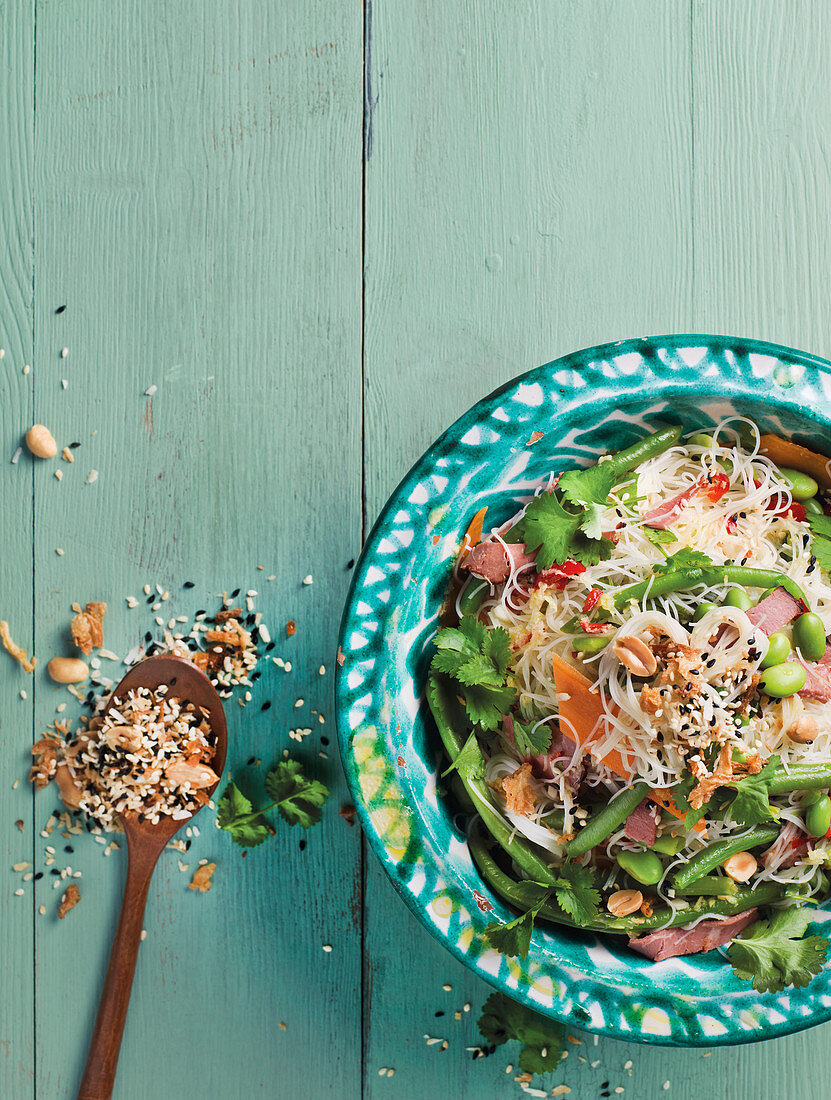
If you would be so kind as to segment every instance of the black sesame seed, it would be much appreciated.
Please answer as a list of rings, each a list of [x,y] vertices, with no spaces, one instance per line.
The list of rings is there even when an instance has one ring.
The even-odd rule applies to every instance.
[[[355,561],[354,557],[347,562],[346,569],[350,570],[354,567]]]
[[[73,442],[69,445],[70,449],[76,449],[81,446],[80,442],[75,441],[77,442]]]
[[[206,615],[206,610],[204,609],[200,609],[196,611],[195,616],[196,617],[202,616]]]
[[[255,763],[256,757],[253,756],[249,758],[247,762],[247,766],[251,766]]]
[[[58,315],[62,314],[67,308],[66,304],[63,304],[55,309],[55,314]]]
[[[321,744],[325,746],[329,746],[329,740],[327,737],[323,736],[322,738],[321,736]]]
[[[435,1017],[438,1018],[445,1016],[445,1012],[441,1010],[435,1012]]]
[[[70,845],[65,845],[64,851],[71,854],[74,854],[74,848]]]
[[[261,707],[261,711],[266,711],[271,708],[272,704],[270,700],[267,700],[267,701],[263,703]]]
[[[53,875],[54,876],[58,876],[60,875],[60,871],[58,869],[52,868],[49,873]]]
[[[191,588],[195,587],[195,582],[189,580],[189,581],[184,582],[183,587],[186,588]]]
[[[239,595],[240,591],[240,588],[236,588],[230,595],[230,599],[234,599]]]
[[[34,881],[37,881],[43,878],[43,872],[37,872],[34,876]]]
[[[151,595],[147,597],[146,602],[149,605],[153,604],[157,599],[157,595]]]
[[[192,843],[193,842],[189,839],[185,841],[185,847],[186,851],[190,850],[190,848]]]
[[[301,851],[305,850],[307,841],[303,840],[300,840],[299,844],[299,848]]]
[[[265,648],[265,652],[271,652],[275,648],[276,642],[272,641],[267,644]]]
[[[257,681],[260,677],[261,676],[261,672],[257,672],[253,673],[250,678],[252,682],[252,683]]]

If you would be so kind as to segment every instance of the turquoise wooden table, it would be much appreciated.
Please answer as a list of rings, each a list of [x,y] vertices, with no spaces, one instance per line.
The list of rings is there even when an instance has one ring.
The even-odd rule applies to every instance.
[[[275,1097],[400,1098],[521,1096],[514,1046],[474,1061],[477,1012],[488,993],[416,924],[338,809],[347,797],[334,746],[331,672],[339,615],[362,536],[399,478],[434,437],[476,399],[516,373],[586,344],[659,331],[726,331],[831,354],[831,168],[831,7],[818,3],[732,0],[445,1],[289,0],[279,4],[86,0],[0,0],[0,306],[3,551],[0,616],[40,663],[30,677],[1,652],[0,836],[8,871],[0,902],[0,1094],[4,1098],[71,1098],[79,1082],[123,880],[123,850],[107,856],[91,835],[41,837],[55,797],[27,785],[28,748],[66,697],[43,674],[48,657],[63,651],[73,601],[107,600],[106,645],[119,655],[160,629],[141,589],[170,591],[162,620],[216,605],[216,593],[251,589],[290,672],[271,662],[245,707],[229,704],[230,768],[248,783],[288,747],[334,790],[322,823],[307,835],[286,826],[244,859],[206,809],[188,853],[166,852],[152,887],[116,1092],[120,1100]],[[827,1096],[831,1024],[761,1046],[712,1050],[649,1049],[576,1033],[558,1073],[537,1080],[547,1093],[745,1100]],[[76,461],[10,461],[31,422],[45,423]],[[45,845],[57,847],[56,866],[80,871],[81,903],[61,922]],[[186,889],[199,858],[218,864],[209,894]],[[11,866],[24,861],[45,877],[26,881]],[[313,729],[299,745],[289,730]]]

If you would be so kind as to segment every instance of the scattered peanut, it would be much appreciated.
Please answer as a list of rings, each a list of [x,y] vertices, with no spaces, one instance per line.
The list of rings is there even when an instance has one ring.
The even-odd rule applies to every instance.
[[[801,715],[792,726],[788,728],[787,733],[790,739],[797,743],[804,744],[812,742],[818,734],[818,726],[815,718],[809,715]]]
[[[649,647],[639,638],[629,635],[617,637],[612,650],[623,665],[636,676],[643,677],[653,676],[657,669],[657,661]]]
[[[82,660],[73,658],[56,657],[49,661],[47,668],[49,675],[55,682],[65,684],[82,682],[88,677],[88,667]]]
[[[722,865],[727,875],[736,882],[743,883],[747,882],[757,870],[758,864],[754,856],[748,852],[739,852],[726,859]]]
[[[620,917],[628,915],[639,910],[644,900],[641,891],[633,889],[627,889],[614,892],[607,901],[607,908],[612,915]]]
[[[27,447],[34,456],[42,458],[50,458],[55,456],[57,452],[57,445],[51,433],[45,426],[36,424],[31,427],[26,433],[25,440]]]

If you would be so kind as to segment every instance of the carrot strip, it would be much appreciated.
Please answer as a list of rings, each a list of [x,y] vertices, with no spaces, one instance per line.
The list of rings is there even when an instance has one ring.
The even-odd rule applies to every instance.
[[[822,488],[831,490],[831,473],[829,469],[831,462],[828,457],[773,434],[762,434],[760,440],[760,453],[778,465],[795,469],[808,474],[815,479]]]
[[[558,709],[564,724],[564,733],[576,738],[578,745],[589,752],[620,777],[627,779],[632,778],[618,750],[614,748],[601,757],[591,748],[601,729],[601,719],[605,713],[602,696],[591,690],[591,682],[580,672],[554,653],[552,659],[555,688],[558,694]],[[649,798],[682,821],[686,812],[679,811],[668,791],[654,790],[649,793]],[[701,834],[707,830],[700,820],[694,827]]]
[[[477,545],[481,542],[482,538],[484,518],[487,511],[487,506],[483,506],[474,516],[463,538],[460,551],[460,555],[465,554],[468,550]]]

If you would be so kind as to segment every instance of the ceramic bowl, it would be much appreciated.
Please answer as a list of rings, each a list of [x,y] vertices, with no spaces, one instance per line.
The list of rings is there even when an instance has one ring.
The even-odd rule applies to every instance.
[[[623,941],[548,925],[537,926],[527,960],[505,958],[488,947],[481,935],[487,922],[516,915],[481,881],[448,801],[436,795],[441,748],[423,693],[438,613],[462,536],[476,510],[488,503],[488,527],[509,517],[536,481],[554,469],[589,463],[601,452],[626,446],[666,420],[705,430],[732,412],[750,416],[762,427],[831,453],[831,363],[788,348],[753,341],[709,336],[673,336],[626,341],[583,350],[526,373],[484,398],[447,430],[405,476],[376,522],[357,566],[343,618],[338,657],[337,702],[340,747],[348,781],[369,843],[407,905],[452,954],[499,990],[551,1017],[588,1030],[632,1040],[677,1045],[730,1044],[768,1038],[811,1026],[831,1017],[831,964],[804,989],[761,995],[736,977],[718,952],[651,963],[628,950]]]

